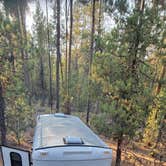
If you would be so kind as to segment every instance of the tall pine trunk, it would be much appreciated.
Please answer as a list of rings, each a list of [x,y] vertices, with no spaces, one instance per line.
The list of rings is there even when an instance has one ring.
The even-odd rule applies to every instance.
[[[57,21],[56,29],[57,31],[56,42],[57,52],[56,67],[56,111],[59,112],[59,102],[60,98],[59,94],[60,88],[59,83],[60,77],[60,73],[59,75],[60,71],[59,69],[60,67],[60,0],[57,0],[57,7],[56,11],[57,11],[56,15],[57,19],[56,17]]]
[[[72,41],[73,25],[73,0],[70,0],[70,31],[69,46],[69,52],[68,67],[68,97],[67,108],[67,112],[65,113],[70,114],[71,114],[71,100],[70,102],[71,95],[70,90],[71,86],[70,88],[71,84],[71,61],[72,45]]]
[[[68,90],[68,84],[67,83],[68,79],[67,81],[68,73],[68,9],[67,4],[68,6],[68,0],[65,0],[65,19],[66,33],[66,46],[65,50],[66,48],[65,53],[65,83],[66,87],[65,85],[66,91],[67,93]]]
[[[31,93],[30,82],[30,78],[27,64],[28,54],[26,50],[24,48],[27,44],[27,37],[25,23],[25,14],[23,10],[20,5],[21,5],[17,0],[17,9],[18,21],[19,25],[20,37],[21,39],[20,40],[21,54],[23,66],[24,81],[26,89],[27,89],[27,94],[29,101],[30,106],[31,104]]]
[[[90,78],[91,78],[92,63],[94,50],[94,41],[95,25],[95,0],[93,0],[92,5],[92,21],[91,32],[91,36],[90,51],[89,65],[88,78],[88,93],[87,108],[86,122],[88,125],[89,121],[89,117],[91,106],[91,93],[89,92],[91,84]]]
[[[116,161],[115,166],[120,166],[121,160],[121,154],[122,148],[121,147],[123,139],[123,138],[121,135],[118,139],[117,144],[117,148],[116,157]]]
[[[13,74],[15,74],[15,57],[13,53],[13,51],[11,51],[11,57],[12,69]]]
[[[102,0],[99,0],[99,13],[98,26],[98,36],[102,35],[101,34],[101,27],[102,13]]]
[[[47,43],[48,49],[47,47],[48,51],[48,59],[49,73],[49,102],[51,110],[52,113],[53,98],[52,91],[52,67],[51,62],[50,47],[50,34],[49,30],[48,15],[48,0],[46,0],[46,8],[47,22]]]
[[[44,106],[45,102],[45,90],[44,77],[44,71],[43,58],[41,54],[40,55],[40,86],[42,94],[40,95],[42,95],[41,98],[42,96],[41,106]]]
[[[0,125],[1,139],[1,144],[4,145],[6,144],[6,132],[5,117],[5,103],[3,95],[3,91],[2,84],[0,81]]]

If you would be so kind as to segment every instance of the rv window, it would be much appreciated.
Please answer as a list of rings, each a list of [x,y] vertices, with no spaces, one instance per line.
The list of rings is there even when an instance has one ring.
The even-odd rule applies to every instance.
[[[22,159],[20,154],[15,152],[11,152],[10,154],[11,166],[22,166]]]

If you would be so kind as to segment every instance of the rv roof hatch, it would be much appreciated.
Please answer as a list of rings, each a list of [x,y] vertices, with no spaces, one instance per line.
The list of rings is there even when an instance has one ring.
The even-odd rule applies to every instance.
[[[77,137],[74,137],[68,136],[64,138],[63,139],[64,143],[68,145],[73,145],[84,144],[83,140],[81,138]]]
[[[63,113],[57,113],[53,115],[56,117],[66,118],[66,115]]]

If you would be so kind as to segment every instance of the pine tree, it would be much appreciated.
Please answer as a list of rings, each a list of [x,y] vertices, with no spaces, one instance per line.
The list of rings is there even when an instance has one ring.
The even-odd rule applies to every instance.
[[[56,9],[57,7],[56,14],[57,20],[56,29],[57,33],[56,40],[56,49],[57,53],[56,66],[56,108],[57,110],[55,111],[59,112],[60,96],[59,94],[60,90],[60,83],[59,85],[60,81],[60,61],[61,57],[60,48],[60,33],[61,35],[60,30],[60,0],[57,0],[57,4]]]

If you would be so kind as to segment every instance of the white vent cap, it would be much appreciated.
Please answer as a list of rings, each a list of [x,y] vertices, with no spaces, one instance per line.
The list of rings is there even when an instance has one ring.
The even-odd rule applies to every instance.
[[[71,145],[76,144],[84,144],[83,140],[81,138],[77,137],[74,137],[68,136],[64,138],[63,139],[63,140],[65,144],[70,144],[68,145],[73,144]]]
[[[65,117],[67,116],[63,113],[57,113],[53,116],[58,117],[66,118]]]

